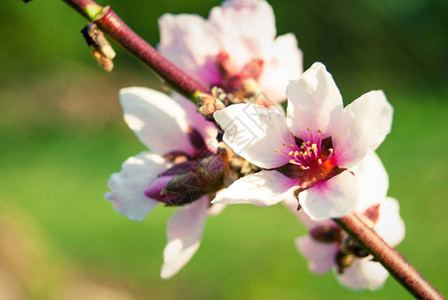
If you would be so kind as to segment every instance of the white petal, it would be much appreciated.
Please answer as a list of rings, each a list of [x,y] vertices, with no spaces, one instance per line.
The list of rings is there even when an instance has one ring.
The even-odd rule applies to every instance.
[[[299,194],[299,202],[304,210],[314,222],[331,218],[338,218],[346,215],[350,213],[355,209],[359,195],[359,184],[357,179],[353,174],[348,171],[345,171],[328,180],[319,182],[314,186]]]
[[[288,210],[299,218],[299,219],[307,229],[311,229],[317,226],[319,226],[334,223],[330,220],[320,221],[313,221],[302,209],[298,210],[297,209],[299,204],[298,203],[297,199],[294,197],[290,197],[282,201],[282,203]]]
[[[226,189],[222,192],[218,194],[212,203],[231,204],[251,204],[259,206],[271,206],[285,199],[293,196],[292,190],[297,182],[295,179],[291,179],[276,171],[262,171],[257,173],[246,176],[239,179],[233,183]]]
[[[184,97],[176,93],[172,93],[171,97],[186,111],[186,117],[188,121],[192,128],[198,131],[202,137],[209,150],[216,152],[217,148],[217,142],[218,128],[211,122],[206,120],[204,116],[200,114],[197,110],[197,106],[190,101]]]
[[[297,42],[296,37],[292,34],[286,34],[278,37],[274,42],[272,46],[273,53],[271,57],[265,59],[263,71],[259,80],[258,79],[259,85],[265,96],[274,103],[278,103],[286,99],[286,88],[289,81],[297,78],[303,73],[303,55],[301,50],[297,46]]]
[[[355,166],[352,170],[358,179],[360,187],[360,192],[359,201],[357,205],[356,212],[362,213],[369,207],[379,203],[386,198],[389,183],[388,180],[388,175],[380,159],[376,153],[372,152],[366,156],[363,160]]]
[[[159,20],[159,28],[161,37],[161,41],[158,45],[158,50],[167,58],[177,66],[187,73],[206,85],[217,84],[220,82],[220,76],[215,62],[215,58],[222,48],[214,30],[207,21],[198,15],[182,14],[176,16],[169,14],[164,14]]]
[[[209,207],[208,212],[208,216],[215,216],[219,214],[223,211],[226,206],[225,204],[213,204]],[[222,190],[217,191],[215,197],[224,191],[226,189],[222,189]],[[215,198],[211,199],[214,200],[214,199]]]
[[[382,267],[380,263],[371,261],[369,257],[361,259],[356,259],[354,263],[349,267],[345,269],[343,275],[336,272],[336,276],[339,282],[345,286],[350,288],[359,290],[362,289],[367,289],[374,290],[382,287],[388,276],[388,271]]]
[[[380,215],[378,221],[375,226],[374,229],[389,245],[393,247],[397,245],[404,239],[405,233],[405,225],[399,214],[399,205],[397,200],[389,197],[382,202],[380,206]]]
[[[339,249],[338,243],[323,243],[316,241],[308,235],[297,238],[295,241],[296,249],[308,260],[308,266],[311,272],[315,273],[320,274],[324,273],[328,271],[334,266],[335,262],[335,257]]]
[[[290,158],[286,153],[277,153],[275,149],[283,147],[282,142],[290,143],[290,137],[283,112],[274,107],[269,109],[258,105],[250,104],[235,104],[214,113],[214,117],[225,133],[223,139],[226,144],[235,152],[257,166],[264,168],[274,168],[284,165],[289,162]],[[288,146],[284,148],[288,151]]]
[[[342,97],[331,75],[322,63],[314,63],[298,80],[290,81],[287,87],[288,105],[287,111],[288,121],[288,125],[291,131],[295,133],[300,133],[303,137],[308,135],[306,128],[310,128],[314,132],[320,129],[328,136],[331,136],[339,123],[343,110],[343,106]]]
[[[118,173],[112,174],[107,184],[111,190],[104,195],[107,200],[111,201],[114,207],[117,212],[124,215],[130,219],[138,221],[142,221],[145,217],[159,202],[151,199],[144,195],[145,190],[149,187],[159,174],[167,169],[169,165],[163,157],[146,151],[139,154],[133,157],[128,158],[122,165],[122,170]]]
[[[255,57],[263,57],[265,49],[268,49],[276,34],[275,19],[273,11],[271,7],[266,1],[250,0],[233,0],[224,2],[220,7],[216,7],[211,10],[208,20],[213,27],[222,44],[224,50],[229,53],[236,66],[240,69],[249,61]]]
[[[188,123],[185,110],[170,97],[160,92],[151,89],[139,87],[121,88],[119,95],[124,114],[124,118],[129,127],[133,130],[141,142],[154,152],[162,155],[172,151],[180,150],[190,154],[194,152],[193,148],[186,133],[188,130]]]
[[[163,252],[164,262],[161,272],[161,278],[168,279],[175,275],[192,257],[199,247],[201,240],[206,218],[209,205],[210,204],[208,196],[204,196],[191,204],[179,208],[173,215],[168,222],[167,229],[167,244]]]
[[[345,108],[343,123],[340,130],[332,136],[332,139],[335,151],[335,155],[334,159],[338,166],[349,168],[357,163],[369,152],[375,151],[385,138],[390,131],[392,125],[393,109],[382,91],[372,91],[363,95]]]

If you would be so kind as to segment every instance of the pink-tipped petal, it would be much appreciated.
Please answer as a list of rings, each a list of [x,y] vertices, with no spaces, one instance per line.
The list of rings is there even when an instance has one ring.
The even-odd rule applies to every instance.
[[[215,62],[215,58],[222,48],[214,30],[207,21],[197,15],[180,14],[176,16],[170,14],[166,14],[159,18],[159,27],[161,38],[158,49],[163,55],[176,65],[199,81],[206,85],[219,84],[221,79]]]
[[[361,259],[356,259],[354,263],[349,267],[345,269],[343,274],[336,273],[336,277],[341,284],[349,288],[357,290],[365,289],[374,290],[381,288],[385,282],[388,276],[388,272],[380,263],[371,261],[371,256]]]
[[[182,151],[192,155],[194,151],[186,133],[189,127],[185,110],[170,97],[160,92],[151,89],[139,87],[125,88],[120,90],[119,96],[123,111],[125,120],[128,125],[135,133],[141,142],[148,147],[151,151],[162,155],[172,151]]]
[[[257,173],[246,176],[239,179],[233,183],[226,189],[222,192],[218,194],[212,202],[214,204],[251,204],[259,206],[271,206],[290,197],[294,197],[292,190],[297,182],[296,180],[291,179],[276,171],[262,171]]]
[[[322,63],[314,63],[309,69],[305,71],[299,79],[290,82],[287,87],[286,93],[288,97],[288,106],[287,110],[288,124],[291,132],[298,133],[304,136],[308,136],[307,129],[310,128],[312,132],[319,130],[323,131],[327,136],[331,136],[334,131],[338,128],[342,115],[343,109],[342,97],[331,75]]]
[[[308,235],[297,238],[295,241],[296,249],[308,260],[308,266],[311,272],[315,273],[320,274],[324,273],[330,270],[334,266],[336,253],[338,252],[339,248],[338,243],[322,243],[315,240]]]
[[[380,203],[386,197],[389,184],[388,179],[388,175],[380,159],[376,153],[370,153],[355,166],[352,170],[355,175],[358,179],[360,188],[360,192],[359,201],[357,205],[356,212],[362,213],[370,206]]]
[[[139,154],[133,157],[128,158],[122,165],[122,171],[112,174],[108,182],[108,185],[111,191],[106,192],[104,196],[107,200],[111,201],[116,211],[132,220],[138,221],[142,221],[145,217],[159,202],[149,198],[144,194],[145,190],[154,182],[159,174],[167,169],[169,165],[163,157],[146,151]]]
[[[235,152],[257,166],[264,168],[274,168],[284,165],[289,162],[290,158],[286,153],[276,153],[276,148],[282,148],[282,142],[288,143],[290,140],[289,132],[286,125],[286,121],[282,111],[275,107],[269,109],[258,105],[250,104],[234,104],[224,109],[215,112],[214,117],[224,131],[223,141]]]
[[[319,182],[314,186],[299,194],[299,202],[304,210],[313,221],[319,221],[334,218],[338,218],[347,215],[353,211],[357,204],[359,196],[359,183],[355,175],[348,171],[345,171],[328,180]]]
[[[404,222],[401,218],[399,212],[399,205],[397,200],[389,197],[381,202],[380,209],[380,216],[374,228],[377,233],[391,246],[393,247],[399,244],[404,239],[405,233],[405,226]]]
[[[263,71],[258,83],[264,94],[271,102],[276,103],[286,100],[286,88],[289,81],[297,78],[303,73],[303,55],[301,50],[297,46],[297,38],[292,34],[286,34],[278,37],[273,43],[272,56],[266,59],[263,67]]]
[[[393,114],[393,109],[382,91],[371,91],[358,98],[344,109],[344,116],[343,123],[339,130],[332,137],[333,144],[336,151],[334,159],[336,164],[341,167],[350,168],[359,162],[367,153],[375,151],[391,130]]]
[[[231,57],[238,69],[240,69],[249,61],[253,58],[259,57],[261,58],[265,56],[265,52],[272,43],[276,34],[275,17],[272,8],[266,1],[250,0],[233,0],[226,1],[219,7],[214,7],[211,11],[208,19],[211,26],[213,26],[215,34],[219,37],[223,48]]]
[[[164,263],[161,270],[161,279],[169,279],[182,269],[192,257],[197,250],[199,248],[210,202],[208,196],[204,196],[191,204],[179,208],[173,215],[168,222],[167,229],[167,244],[163,253],[164,259]]]

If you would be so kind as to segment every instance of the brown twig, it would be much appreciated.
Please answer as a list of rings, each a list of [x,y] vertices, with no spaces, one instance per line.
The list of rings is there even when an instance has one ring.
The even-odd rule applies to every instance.
[[[148,66],[167,84],[175,90],[190,99],[195,100],[195,95],[199,92],[208,92],[209,89],[187,74],[164,57],[155,49],[139,36],[120,19],[117,14],[108,7],[102,7],[90,0],[62,0],[74,8],[89,20],[94,22],[105,34]]]
[[[435,289],[400,253],[390,246],[373,230],[364,223],[356,214],[353,213],[345,217],[338,219],[333,219],[336,223],[369,252],[387,269],[394,278],[398,281],[410,292],[419,299],[427,299],[438,300],[445,299],[442,294]]]

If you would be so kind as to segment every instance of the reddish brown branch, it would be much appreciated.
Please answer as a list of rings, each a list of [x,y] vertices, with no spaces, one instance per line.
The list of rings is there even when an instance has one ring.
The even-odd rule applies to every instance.
[[[208,92],[208,88],[204,86],[196,80],[184,72],[164,57],[138,35],[130,28],[108,7],[103,8],[93,1],[89,0],[63,0],[89,20],[95,22],[102,31],[119,45],[128,51],[152,69],[161,79],[178,92],[187,97],[193,99],[196,92]],[[103,12],[98,14],[97,11]]]
[[[375,231],[370,228],[354,213],[345,217],[333,220],[354,239],[374,256],[390,273],[398,281],[416,297],[420,299],[445,299],[399,252],[387,244]]]
[[[208,92],[208,89],[191,77],[185,73],[165,58],[127,26],[112,10],[106,7],[103,14],[101,15],[94,21],[103,32],[121,46],[137,57],[139,59],[149,66],[172,87],[188,97],[190,97],[197,92]]]

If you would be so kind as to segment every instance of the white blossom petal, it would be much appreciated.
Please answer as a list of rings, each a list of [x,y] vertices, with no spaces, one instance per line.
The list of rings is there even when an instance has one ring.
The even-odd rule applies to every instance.
[[[234,104],[214,113],[214,117],[224,131],[224,135],[223,140],[233,151],[259,167],[266,168],[274,168],[284,165],[289,162],[290,158],[286,153],[277,153],[275,149],[283,147],[282,142],[290,143],[290,137],[285,118],[283,114],[279,109],[274,107],[269,109],[255,104]],[[288,145],[284,148],[288,151]]]
[[[185,110],[188,123],[190,124],[192,128],[198,131],[204,140],[205,144],[211,152],[216,152],[218,144],[216,138],[218,134],[218,129],[215,124],[211,122],[206,120],[204,116],[200,114],[197,110],[197,106],[189,100],[182,96],[176,93],[172,93],[171,97]]]
[[[377,223],[375,225],[374,229],[389,245],[393,247],[399,244],[404,239],[405,233],[405,225],[399,214],[399,205],[397,200],[389,197],[382,201],[379,209],[380,216]]]
[[[322,243],[315,240],[308,235],[297,238],[295,241],[296,249],[308,260],[308,266],[311,272],[318,274],[321,274],[331,270],[334,265],[335,261],[335,257],[339,249],[339,246],[337,242],[333,243]]]
[[[161,172],[165,171],[169,166],[168,162],[162,157],[149,151],[145,151],[133,157],[128,158],[122,165],[122,170],[118,173],[112,174],[108,182],[108,185],[111,191],[106,192],[104,196],[107,200],[111,201],[116,211],[132,220],[138,221],[142,221],[145,217],[159,202],[145,196],[144,192],[148,188]]]
[[[213,204],[209,207],[208,212],[208,216],[215,216],[219,214],[223,211],[226,206],[225,204]],[[225,191],[225,189],[224,189],[217,191],[215,197],[221,193]],[[210,200],[214,200],[214,197],[213,199]]]
[[[273,47],[271,56],[265,59],[261,76],[258,81],[260,87],[267,98],[274,103],[278,103],[286,99],[286,88],[289,81],[297,78],[303,73],[303,55],[301,50],[297,46],[297,38],[292,34],[286,34],[276,38],[272,46]]]
[[[349,267],[345,269],[343,274],[340,274],[335,271],[338,281],[345,286],[354,289],[358,290],[365,289],[375,290],[381,288],[385,282],[388,276],[388,272],[380,263],[371,261],[371,256],[361,259],[355,259],[355,262]]]
[[[320,129],[328,136],[331,136],[334,131],[338,128],[342,115],[343,109],[342,97],[331,75],[322,63],[315,63],[307,70],[306,70],[298,80],[290,81],[287,87],[286,93],[288,97],[287,120],[290,130],[295,134],[299,133],[303,136],[308,136],[307,128],[309,128],[314,132]]]
[[[315,185],[299,194],[299,202],[303,209],[313,221],[325,220],[331,218],[338,218],[347,215],[355,209],[359,196],[359,183],[356,177],[350,171],[345,171],[328,180],[319,182]]]
[[[226,189],[222,192],[218,194],[212,203],[231,204],[251,204],[259,206],[270,206],[290,197],[294,197],[292,190],[297,182],[297,179],[291,179],[276,171],[260,171],[260,172],[243,177],[234,182]]]
[[[196,79],[206,85],[214,85],[219,84],[221,80],[215,61],[216,57],[222,48],[219,40],[214,30],[207,21],[197,15],[182,14],[178,15],[164,14],[159,20],[159,28],[161,39],[158,45],[158,51],[176,65]]]
[[[333,134],[332,139],[335,151],[335,155],[334,159],[338,166],[348,168],[353,166],[359,162],[367,153],[375,151],[391,130],[393,113],[393,109],[382,91],[372,91],[363,95],[347,106],[344,110],[343,124],[337,132]]]
[[[151,151],[162,155],[172,151],[180,150],[190,154],[194,152],[193,148],[186,133],[189,127],[185,110],[169,96],[157,91],[151,89],[140,87],[125,88],[120,90],[119,96],[123,111],[125,120],[128,125],[135,133],[141,142],[148,147]]]
[[[168,222],[167,229],[167,244],[163,252],[164,262],[161,272],[161,278],[168,279],[175,275],[192,257],[197,250],[199,248],[210,202],[208,196],[204,196],[197,200],[191,204],[180,207],[173,215]]]
[[[360,189],[359,201],[356,208],[356,212],[362,213],[370,206],[377,204],[384,200],[386,197],[389,184],[387,171],[385,169],[380,159],[376,153],[370,153],[355,166],[352,170],[356,177],[358,178]]]
[[[264,52],[269,50],[270,46],[276,35],[275,18],[272,8],[266,1],[250,0],[233,0],[226,1],[219,7],[213,7],[208,18],[211,26],[213,26],[215,34],[219,37],[224,50],[229,53],[232,60],[239,70],[243,67],[245,63],[256,57],[265,57]]]

